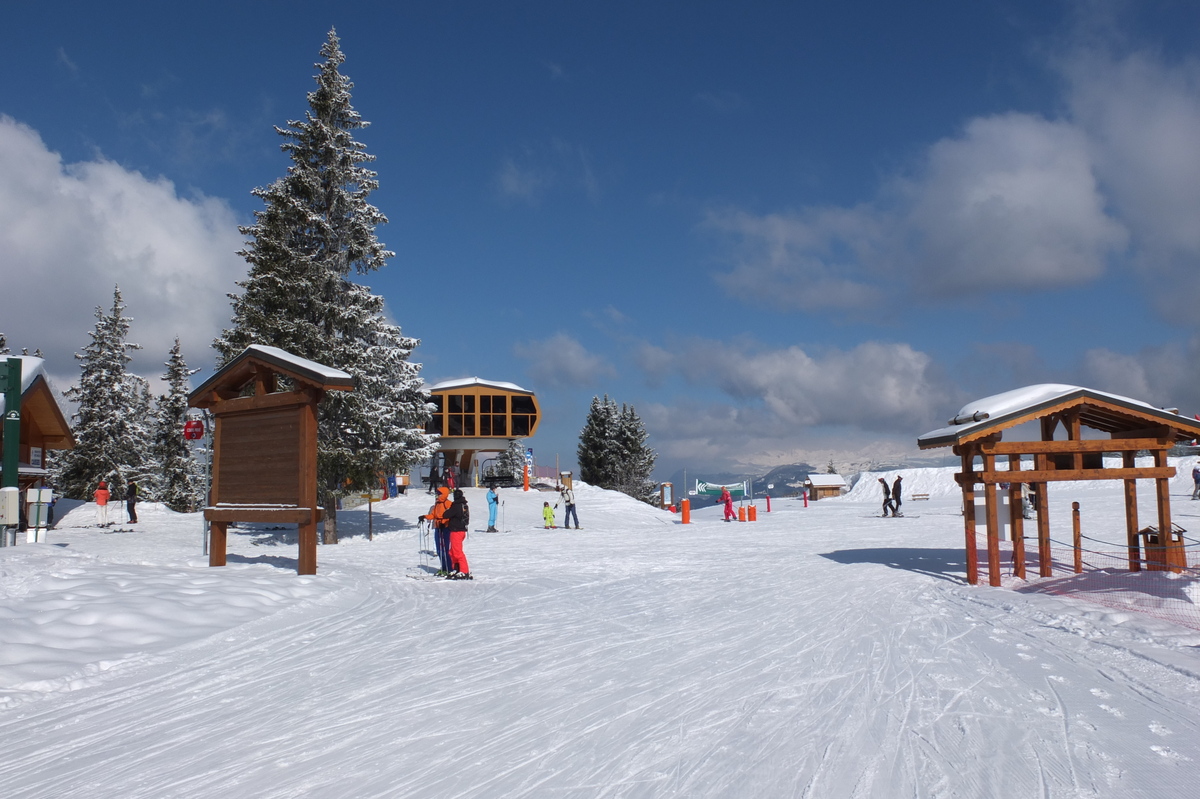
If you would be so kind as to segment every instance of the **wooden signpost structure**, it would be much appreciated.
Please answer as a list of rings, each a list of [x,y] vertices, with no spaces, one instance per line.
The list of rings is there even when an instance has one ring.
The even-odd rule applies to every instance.
[[[1177,443],[1200,438],[1200,422],[1132,399],[1076,386],[1046,384],[1016,390],[968,404],[946,427],[921,436],[917,443],[922,450],[950,446],[961,459],[962,469],[955,477],[962,490],[968,582],[978,584],[975,493],[977,485],[983,486],[989,582],[994,586],[1001,585],[1000,549],[999,486],[1007,483],[1015,576],[1025,578],[1023,515],[1020,500],[1021,484],[1030,484],[1035,505],[1040,577],[1052,576],[1047,486],[1049,482],[1083,480],[1121,480],[1123,485],[1129,569],[1137,572],[1147,560],[1149,568],[1177,570],[1186,566],[1182,539],[1173,534],[1168,485],[1176,470],[1167,464],[1167,451]],[[1136,480],[1154,479],[1158,530],[1139,530]],[[1003,431],[1032,421],[1039,425],[1040,441],[1003,441]],[[1144,451],[1153,456],[1153,466],[1135,467],[1135,455]],[[1120,455],[1120,467],[1104,468],[1103,454]],[[1084,439],[1083,427],[1109,434],[1109,438]],[[1022,456],[1032,457],[1032,469],[1022,469]],[[1146,539],[1147,556],[1142,555],[1139,533]],[[1061,426],[1064,438],[1054,439]]]
[[[295,523],[299,528],[298,574],[316,574],[316,526],[325,514],[317,502],[317,405],[327,390],[353,391],[353,378],[348,374],[269,346],[251,345],[190,394],[189,405],[209,410],[215,419],[210,503],[203,515],[210,524],[210,566],[226,565],[227,529],[230,522]]]

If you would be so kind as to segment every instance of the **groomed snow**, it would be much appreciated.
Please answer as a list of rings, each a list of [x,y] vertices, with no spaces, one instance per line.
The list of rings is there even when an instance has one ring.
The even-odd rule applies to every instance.
[[[502,534],[471,533],[466,546],[476,581],[424,581],[416,522],[431,500],[420,492],[373,506],[374,541],[368,541],[366,508],[340,512],[344,542],[319,548],[317,577],[295,576],[295,528],[230,530],[230,566],[211,570],[200,552],[200,520],[143,504],[138,525],[95,530],[90,504],[70,510],[46,543],[0,550],[0,797],[776,797],[1172,797],[1193,795],[1200,769],[1200,632],[1059,597],[964,585],[961,518],[949,468],[903,470],[906,493],[930,493],[930,501],[906,501],[904,519],[879,519],[877,475],[865,475],[847,496],[810,504],[776,497],[755,523],[722,523],[716,505],[696,507],[686,528],[672,515],[584,485],[576,490],[584,531],[542,530],[540,505],[556,495],[503,489]],[[1096,483],[1053,487],[1052,508],[1080,500],[1097,535],[1122,528],[1118,490]],[[1189,458],[1173,484],[1176,521],[1200,530],[1200,506],[1190,502]],[[467,489],[475,530],[487,524],[482,490]]]

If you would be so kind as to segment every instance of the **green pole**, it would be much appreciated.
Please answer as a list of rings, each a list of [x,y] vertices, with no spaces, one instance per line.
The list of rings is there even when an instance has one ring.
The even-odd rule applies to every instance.
[[[3,425],[3,473],[0,487],[18,487],[18,470],[19,466],[21,383],[22,360],[18,358],[8,358],[6,370],[0,370],[0,374],[6,373],[4,382],[5,406]]]

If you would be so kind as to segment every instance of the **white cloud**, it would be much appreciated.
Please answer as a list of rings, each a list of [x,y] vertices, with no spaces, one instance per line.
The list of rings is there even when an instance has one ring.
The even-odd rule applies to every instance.
[[[233,212],[220,199],[180,197],[169,180],[152,180],[104,159],[66,165],[47,148],[35,131],[7,117],[0,117],[0,260],[3,264],[4,291],[0,293],[0,327],[14,347],[41,348],[54,374],[78,374],[72,354],[87,345],[96,306],[111,307],[113,285],[120,285],[132,324],[129,339],[144,346],[131,368],[149,376],[157,375],[176,334],[181,337],[185,356],[195,366],[211,361],[210,342],[230,317],[228,296],[245,274],[245,262],[235,253],[243,244]]]
[[[823,208],[792,214],[777,213],[759,216],[736,210],[711,212],[706,219],[706,227],[735,235],[739,246],[736,266],[731,272],[718,275],[717,280],[731,295],[780,309],[853,309],[873,306],[883,299],[883,292],[873,282],[866,265],[874,259],[872,252],[881,239],[881,219],[869,208],[847,209]]]
[[[564,190],[582,192],[591,202],[597,202],[602,194],[601,182],[593,167],[591,155],[585,147],[554,139],[548,145],[539,147],[525,147],[519,157],[510,155],[504,159],[494,178],[496,189],[502,200],[515,200],[537,206],[548,193]]]
[[[1117,59],[1102,51],[1080,51],[1064,62],[1063,70],[1069,81],[1069,103],[1075,119],[1087,132],[1096,168],[1110,196],[1112,204],[1131,229],[1137,250],[1137,262],[1151,280],[1165,280],[1172,290],[1152,292],[1158,306],[1179,318],[1200,322],[1200,308],[1194,299],[1200,288],[1200,149],[1200,60],[1192,59],[1170,65],[1157,56],[1138,52]]]
[[[545,340],[533,340],[515,345],[514,350],[517,356],[530,361],[527,373],[542,385],[567,388],[590,386],[605,378],[616,377],[616,370],[607,360],[591,353],[576,339],[564,333],[559,333]]]
[[[999,289],[1032,290],[1083,284],[1102,275],[1108,258],[1127,244],[1125,228],[1105,212],[1105,200],[1093,171],[1087,137],[1075,126],[1021,113],[973,119],[961,135],[934,143],[913,175],[893,178],[872,202],[852,208],[809,208],[796,213],[756,215],[732,210],[708,215],[707,226],[736,235],[739,246],[734,269],[716,279],[732,295],[786,309],[856,309],[877,306],[898,284],[917,294],[955,296]]]
[[[892,240],[913,242],[908,254],[921,289],[950,295],[997,289],[1039,289],[1082,284],[1102,275],[1108,255],[1124,247],[1127,235],[1121,225],[1109,217],[1091,166],[1087,137],[1076,126],[1024,114],[1008,114],[972,120],[961,137],[942,140],[930,148],[923,173],[901,186],[905,207]]]

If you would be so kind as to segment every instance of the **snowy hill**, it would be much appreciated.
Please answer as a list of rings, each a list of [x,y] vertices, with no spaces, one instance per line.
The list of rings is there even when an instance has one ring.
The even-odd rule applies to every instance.
[[[904,470],[907,491],[931,493],[903,519],[880,519],[871,478],[844,497],[810,504],[780,498],[752,524],[722,523],[717,506],[697,507],[685,528],[674,515],[586,485],[576,489],[583,531],[542,530],[540,509],[555,494],[503,489],[502,534],[471,533],[465,545],[476,581],[426,581],[418,519],[432,501],[424,492],[386,501],[367,508],[339,513],[343,543],[319,548],[317,576],[295,575],[295,530],[246,527],[230,531],[229,566],[210,570],[200,552],[200,519],[147,505],[132,533],[91,528],[92,505],[72,508],[46,544],[0,549],[0,725],[7,755],[0,763],[0,795],[18,797],[608,797],[1188,796],[1200,773],[1200,632],[1066,598],[964,585],[961,519],[951,469]],[[1095,526],[1121,528],[1119,491],[1067,485],[1061,498],[1081,497]],[[1172,486],[1178,520],[1200,530],[1200,509],[1190,502],[1189,460]],[[482,490],[467,489],[476,532],[487,524]]]

